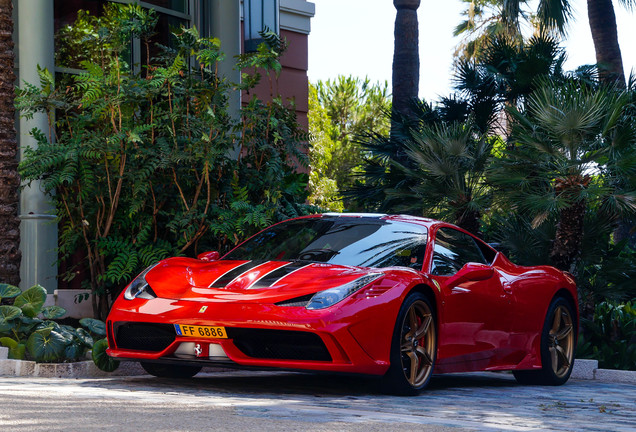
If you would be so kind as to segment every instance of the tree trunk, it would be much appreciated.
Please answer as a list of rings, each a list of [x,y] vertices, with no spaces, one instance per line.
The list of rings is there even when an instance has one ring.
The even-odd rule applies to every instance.
[[[587,0],[588,13],[588,17],[596,54],[596,60],[599,67],[599,77],[602,82],[611,84],[616,83],[620,88],[625,88],[625,79],[620,48],[618,40],[616,19],[614,10],[612,0]]]
[[[394,5],[397,10],[394,33],[394,53],[392,69],[392,99],[393,112],[408,116],[410,111],[409,107],[411,100],[418,97],[419,87],[419,54],[418,41],[419,35],[417,9],[420,4],[420,0],[394,0]]]
[[[555,238],[550,255],[553,265],[562,270],[574,273],[574,267],[576,260],[580,254],[581,242],[583,231],[583,226],[585,211],[585,201],[579,201],[561,210]]]
[[[21,253],[19,249],[20,237],[20,221],[18,217],[18,189],[21,184],[17,170],[17,140],[15,126],[14,91],[14,82],[16,78],[14,72],[12,0],[0,0],[0,282],[18,285],[20,281],[20,269]]]

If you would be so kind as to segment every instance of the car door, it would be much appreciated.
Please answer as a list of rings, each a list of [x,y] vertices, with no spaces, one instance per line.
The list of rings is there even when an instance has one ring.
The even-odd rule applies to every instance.
[[[477,281],[467,281],[456,285],[447,283],[468,263],[477,263],[490,266],[493,256],[486,258],[476,239],[465,233],[450,227],[440,227],[435,234],[429,274],[439,287],[442,298],[442,310],[440,315],[439,368],[446,371],[481,370],[496,362],[497,358],[505,355],[509,338],[510,306],[510,296],[503,289],[503,279],[498,271],[494,269],[491,277]]]

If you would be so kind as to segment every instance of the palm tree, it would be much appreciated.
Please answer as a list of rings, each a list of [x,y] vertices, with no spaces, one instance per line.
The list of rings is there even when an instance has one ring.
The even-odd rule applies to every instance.
[[[599,77],[603,82],[610,83],[618,83],[621,87],[625,87],[625,77],[623,68],[621,51],[618,40],[616,19],[612,0],[587,0],[588,12],[588,18],[595,48],[597,65],[599,65]],[[632,7],[636,5],[636,1],[632,0],[619,0],[620,3],[627,7]]]
[[[508,109],[513,118],[512,139],[515,145],[490,171],[488,180],[503,193],[502,206],[509,205],[518,213],[531,216],[534,228],[554,218],[556,222],[556,231],[550,254],[553,266],[574,272],[581,253],[585,214],[591,208],[616,224],[621,216],[636,213],[636,191],[620,182],[620,175],[632,175],[636,166],[636,157],[628,150],[634,146],[633,119],[629,111],[629,99],[626,93],[610,89],[597,89],[572,78],[567,82],[552,82],[544,80],[541,86],[527,99],[523,113],[513,108]]]
[[[502,0],[461,0],[467,4],[467,8],[462,14],[467,18],[456,27],[452,35],[462,37],[456,49],[455,56],[464,59],[479,59],[484,49],[489,43],[492,40],[499,37],[505,37],[512,41],[522,42],[522,39],[517,25],[506,21],[503,9],[503,4]]]
[[[569,3],[559,1],[541,0],[538,5],[539,10],[536,14],[531,11],[526,0],[461,0],[467,4],[467,9],[462,14],[467,18],[455,27],[454,36],[463,36],[454,54],[459,58],[480,60],[483,53],[494,40],[505,40],[512,45],[523,45],[524,39],[521,30],[521,21],[531,24],[536,35],[547,35],[553,28],[560,32],[564,30],[565,22],[571,15]]]
[[[462,59],[457,62],[457,70],[454,80],[456,89],[470,99],[496,98],[501,103],[505,103],[510,106],[517,106],[535,89],[538,78],[563,75],[562,66],[565,60],[565,55],[555,38],[544,33],[533,36],[525,41],[515,41],[504,35],[493,37],[486,42],[479,57],[475,59]]]
[[[449,221],[477,235],[480,227],[480,218],[489,205],[491,198],[490,190],[485,181],[484,173],[492,158],[491,151],[496,138],[480,135],[471,123],[453,122],[421,127],[418,131],[413,131],[411,139],[406,142],[407,166],[397,165],[404,175],[412,180],[409,188],[393,189],[387,190],[387,195],[399,203],[396,210],[423,215]]]
[[[478,55],[483,42],[493,36],[504,33],[513,34],[519,30],[519,20],[534,21],[538,29],[553,29],[563,35],[566,31],[567,22],[573,17],[570,0],[539,0],[535,16],[522,6],[527,5],[527,0],[462,0],[470,5],[465,13],[467,19],[458,25],[454,35],[468,34],[460,44],[457,52],[469,56]],[[620,46],[618,40],[616,19],[612,0],[587,0],[588,18],[595,49],[600,78],[602,82],[610,84],[618,83],[618,87],[625,88],[625,81]],[[631,8],[636,6],[636,0],[618,0],[624,7]]]
[[[14,92],[14,70],[13,40],[12,0],[0,0],[0,177],[0,282],[18,285],[20,279],[19,272],[21,257],[21,253],[19,249],[20,237],[20,222],[18,216],[18,191],[20,180],[17,171],[17,143],[15,125]]]
[[[484,106],[457,97],[445,98],[435,107],[423,101],[412,104],[412,118],[401,117],[395,120],[390,136],[374,133],[361,138],[359,143],[369,154],[361,177],[365,180],[348,192],[348,196],[356,199],[362,207],[368,210],[388,212],[405,212],[439,218],[456,224],[478,235],[481,216],[490,203],[490,194],[484,180],[484,173],[492,158],[492,146],[499,138],[489,136]],[[477,116],[474,108],[481,112]]]
[[[418,42],[419,34],[417,14],[417,10],[420,5],[420,0],[392,0],[397,10],[394,33],[394,53],[392,69],[392,84],[393,112],[405,115],[409,114],[411,100],[418,98],[419,86],[419,61]]]

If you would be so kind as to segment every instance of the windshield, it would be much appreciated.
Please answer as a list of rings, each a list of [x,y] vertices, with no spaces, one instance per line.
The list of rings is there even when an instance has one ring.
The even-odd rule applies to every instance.
[[[404,266],[421,270],[424,256],[427,237],[427,231],[425,227],[409,223],[389,221],[376,218],[360,217],[321,217],[287,221],[269,228],[251,238],[223,257],[224,260],[273,260],[290,261],[297,260],[376,268],[396,266]]]

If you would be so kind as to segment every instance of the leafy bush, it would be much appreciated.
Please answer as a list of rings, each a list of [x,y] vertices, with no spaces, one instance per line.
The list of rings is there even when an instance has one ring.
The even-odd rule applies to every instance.
[[[59,253],[65,259],[79,250],[85,251],[95,316],[104,319],[115,296],[143,268],[170,255],[193,255],[206,250],[226,251],[240,240],[274,222],[311,212],[312,208],[305,205],[308,176],[296,171],[297,164],[306,166],[306,134],[298,125],[293,107],[274,96],[268,103],[254,97],[245,103],[237,120],[228,112],[228,94],[239,90],[250,91],[263,77],[272,80],[281,68],[278,59],[286,45],[273,33],[262,34],[265,41],[257,52],[240,57],[239,67],[253,72],[243,74],[242,84],[232,83],[217,74],[218,64],[223,58],[219,39],[201,38],[195,29],[181,28],[173,33],[173,44],[154,59],[145,58],[140,66],[126,63],[131,38],[138,38],[146,45],[151,39],[158,18],[155,12],[138,6],[109,4],[100,18],[81,13],[75,25],[78,35],[77,46],[65,46],[66,51],[81,59],[82,74],[66,77],[60,85],[47,70],[40,70],[41,85],[26,84],[19,90],[18,107],[24,116],[46,111],[52,121],[50,131],[32,130],[39,147],[27,150],[19,168],[25,181],[39,180],[55,204],[60,226]],[[75,40],[66,38],[67,45]]]
[[[9,358],[22,360],[29,359],[43,363],[76,361],[85,357],[87,350],[93,348],[99,342],[98,349],[104,344],[101,340],[94,344],[94,338],[98,336],[102,338],[105,336],[105,326],[103,322],[93,319],[83,319],[79,322],[85,328],[76,328],[66,325],[62,325],[54,321],[67,313],[63,308],[56,306],[43,306],[46,300],[46,291],[39,285],[34,286],[22,292],[17,287],[5,284],[0,284],[0,299],[14,299],[13,305],[0,305],[0,345],[4,346],[9,348]]]
[[[582,358],[598,359],[600,368],[614,369],[636,370],[636,304],[632,302],[623,303],[611,302],[602,302],[597,305],[592,320],[582,318],[583,331],[579,339],[578,356]]]

